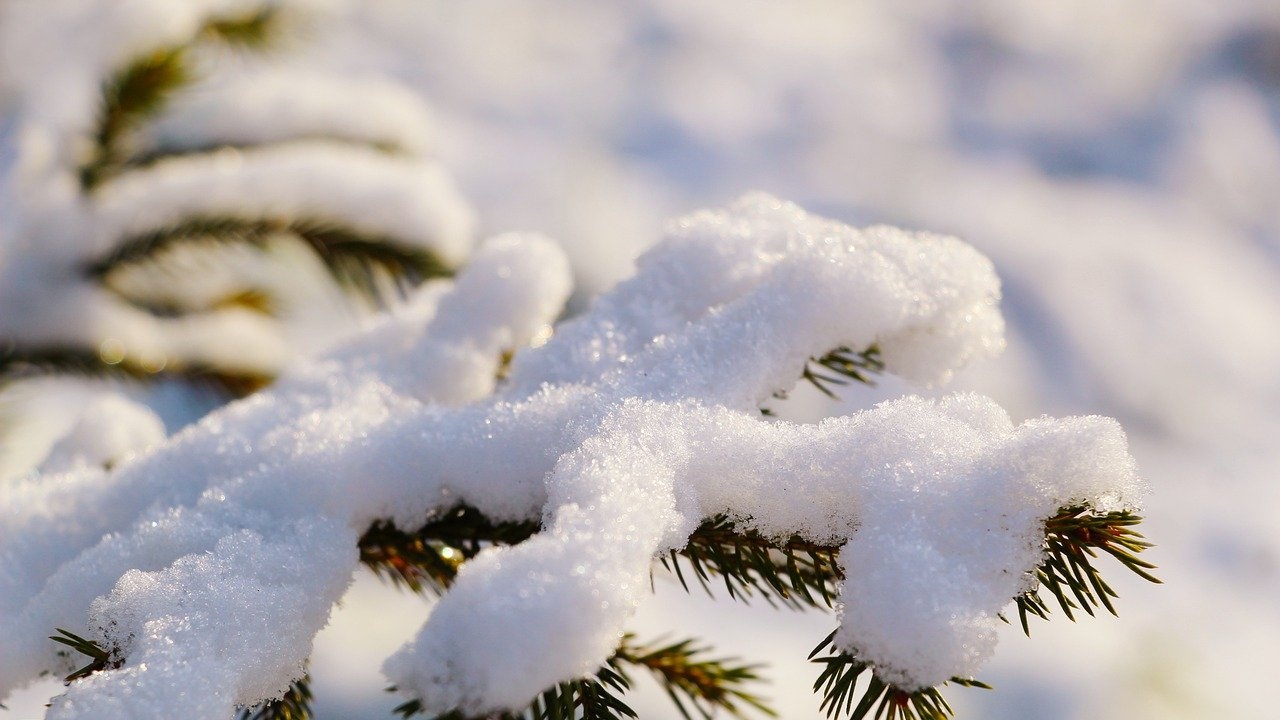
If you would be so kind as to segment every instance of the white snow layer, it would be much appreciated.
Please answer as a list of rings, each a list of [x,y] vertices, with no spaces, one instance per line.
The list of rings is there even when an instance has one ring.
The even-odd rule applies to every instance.
[[[203,82],[198,91],[176,99],[154,126],[144,130],[147,137],[139,144],[152,148],[200,149],[212,144],[258,144],[308,138],[332,138],[421,155],[432,149],[432,121],[417,95],[402,86],[378,77],[336,78],[329,75],[269,65],[257,71],[241,68]]]
[[[62,664],[46,635],[62,626],[120,648],[124,666],[73,684],[48,714],[54,718],[228,717],[233,707],[277,696],[300,671],[312,639],[356,568],[355,538],[376,518],[415,528],[437,511],[465,501],[496,519],[543,517],[544,531],[519,546],[488,550],[466,565],[416,637],[386,663],[387,677],[433,712],[458,707],[469,713],[522,706],[547,685],[591,672],[607,658],[648,589],[652,558],[682,544],[704,518],[721,512],[767,535],[846,543],[839,559],[847,574],[836,643],[874,663],[883,677],[910,689],[973,673],[993,650],[998,611],[1027,586],[1039,558],[1043,521],[1062,506],[1128,507],[1141,491],[1122,431],[1108,418],[1037,419],[1016,427],[994,402],[969,394],[937,401],[908,397],[812,426],[763,419],[757,403],[794,383],[808,357],[839,347],[882,346],[891,371],[934,382],[968,359],[1000,350],[999,285],[986,258],[954,238],[842,226],[765,195],[752,195],[724,211],[698,213],[680,221],[639,263],[639,271],[538,347],[517,353],[507,382],[492,392],[501,352],[542,339],[569,290],[565,263],[552,245],[535,238],[508,237],[487,243],[452,288],[428,287],[420,300],[323,360],[301,367],[270,390],[215,413],[153,452],[113,470],[38,477],[0,488],[0,694]]]

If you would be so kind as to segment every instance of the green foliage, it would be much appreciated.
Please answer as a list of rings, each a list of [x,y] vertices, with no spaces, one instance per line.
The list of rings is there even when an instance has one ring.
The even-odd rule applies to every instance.
[[[450,276],[454,270],[429,251],[396,237],[356,229],[338,219],[319,216],[306,217],[230,216],[188,216],[166,226],[119,239],[112,250],[82,267],[83,274],[137,309],[163,318],[220,310],[232,305],[270,316],[278,306],[261,288],[245,287],[207,308],[188,308],[169,301],[141,298],[112,282],[113,272],[163,257],[165,251],[181,245],[238,244],[262,247],[273,237],[289,237],[311,248],[337,285],[368,306],[382,307],[388,295],[431,278]],[[187,41],[151,48],[102,80],[95,123],[89,134],[89,148],[78,168],[81,190],[87,196],[124,174],[177,155],[211,154],[228,148],[214,143],[204,148],[139,148],[138,132],[164,112],[173,98],[200,80],[207,47],[233,48],[257,54],[275,46],[285,34],[286,13],[272,4],[258,10],[209,18]],[[273,378],[231,367],[207,367],[197,362],[169,356],[161,367],[135,355],[131,347],[105,356],[95,348],[44,346],[14,347],[0,348],[0,383],[30,376],[60,373],[148,381],[163,377],[201,385],[212,384],[229,398],[240,397],[265,386]],[[356,144],[378,153],[402,152],[394,143],[323,137],[327,141]],[[238,146],[249,152],[253,146]]]
[[[688,565],[706,593],[711,594],[710,583],[713,577],[719,576],[730,597],[744,601],[758,594],[771,605],[781,604],[794,608],[814,607],[823,609],[832,607],[837,583],[843,576],[834,560],[840,546],[818,544],[794,536],[782,542],[765,537],[754,531],[740,531],[730,519],[722,514],[705,521],[691,536],[687,545],[661,559],[663,566],[674,573],[684,588],[689,589],[682,565]]]
[[[103,82],[92,152],[80,169],[81,187],[90,192],[129,164],[131,154],[127,146],[129,134],[163,110],[173,95],[196,79],[189,53],[202,41],[215,40],[231,45],[260,50],[277,34],[277,10],[265,9],[244,15],[210,19],[189,43],[158,48],[134,60]]]
[[[617,650],[594,675],[557,684],[537,696],[526,709],[515,713],[499,713],[477,718],[455,711],[435,716],[431,720],[619,720],[639,717],[621,697],[632,688],[633,680],[629,670],[641,669],[650,672],[662,685],[684,720],[709,720],[721,710],[734,718],[745,718],[748,707],[770,716],[776,715],[759,697],[745,690],[745,686],[760,679],[756,666],[743,665],[731,658],[710,659],[706,649],[698,646],[691,640],[637,646],[633,635],[624,636]],[[405,719],[424,714],[421,703],[412,699],[393,710]]]
[[[210,388],[229,398],[243,397],[266,386],[272,378],[253,372],[215,367],[200,363],[183,362],[175,358],[160,366],[121,351],[119,355],[104,351],[62,346],[24,348],[8,345],[0,349],[0,383],[47,375],[67,375],[97,378],[110,377],[140,381],[153,380],[163,372],[165,377],[178,379],[190,385]]]
[[[823,695],[821,707],[829,719],[843,716],[853,720],[864,720],[875,709],[875,720],[945,720],[955,715],[937,687],[908,691],[895,687],[877,677],[871,664],[838,649],[833,643],[834,631],[810,652],[810,661],[823,665],[823,669],[814,685],[814,691]],[[988,685],[972,679],[951,678],[950,682],[961,686],[991,689]],[[866,682],[859,685],[859,679],[865,676]],[[825,650],[827,655],[818,657]]]
[[[851,385],[855,382],[875,386],[875,377],[885,370],[879,347],[875,344],[870,344],[866,349],[856,352],[847,347],[841,346],[820,357],[810,357],[801,372],[801,381],[809,383],[825,395],[834,400],[839,399],[835,388]],[[786,400],[790,394],[785,390],[780,390],[773,393],[773,397],[780,400]],[[763,415],[772,417],[776,414],[772,408],[764,407],[760,409]]]
[[[163,109],[173,94],[191,81],[192,75],[184,47],[159,49],[134,61],[104,82],[92,155],[80,168],[80,182],[84,191],[92,191],[120,169],[128,160],[128,151],[124,144],[128,134]]]
[[[749,707],[769,716],[776,715],[759,696],[747,692],[743,687],[761,679],[757,671],[760,666],[740,664],[735,658],[708,659],[708,650],[689,639],[668,643],[655,643],[646,647],[633,645],[633,638],[629,634],[623,640],[614,657],[620,662],[647,669],[654,674],[685,720],[711,719],[719,709],[736,718],[746,717],[745,708]]]
[[[841,572],[835,561],[840,546],[812,543],[796,535],[781,541],[739,528],[723,514],[706,520],[691,536],[686,546],[661,560],[688,591],[688,568],[707,592],[717,576],[732,598],[746,601],[758,594],[771,604],[799,608],[830,609]],[[643,651],[632,646],[628,637],[601,672],[611,669],[628,682],[616,688],[598,676],[552,687],[521,714],[492,716],[503,720],[543,720],[578,717],[632,717],[610,703],[610,688],[622,694],[630,687],[625,665],[643,666],[653,672],[685,719],[709,718],[717,708],[739,718],[744,707],[770,712],[757,698],[733,689],[758,678],[755,667],[691,658],[698,653],[690,640]],[[428,523],[416,533],[404,533],[389,523],[378,523],[361,539],[361,559],[376,572],[414,590],[441,593],[451,584],[458,567],[486,546],[518,544],[541,529],[535,521],[492,523],[472,507],[460,506]],[[1071,618],[1071,608],[1102,606],[1114,613],[1114,593],[1090,561],[1101,551],[1145,579],[1159,582],[1148,572],[1155,567],[1136,555],[1150,546],[1134,528],[1142,518],[1127,512],[1093,513],[1086,507],[1069,507],[1045,521],[1045,557],[1036,573]],[[879,679],[871,664],[833,646],[831,633],[809,657],[823,667],[813,689],[823,695],[822,709],[832,718],[842,716],[857,720],[869,717],[908,720],[944,720],[954,715],[938,687],[905,691]],[[1025,629],[1027,613],[1046,618],[1048,610],[1036,591],[1016,598]],[[953,678],[948,683],[966,687],[989,687],[973,679]],[[421,708],[412,700],[398,708],[407,718]],[[477,720],[448,714],[433,720]]]
[[[309,685],[309,677],[305,675],[293,682],[282,698],[265,703],[255,708],[245,708],[237,715],[237,720],[309,720],[313,717],[310,706],[312,697]]]
[[[1045,523],[1044,561],[1036,570],[1037,588],[1015,599],[1023,631],[1030,636],[1028,616],[1032,615],[1047,620],[1051,608],[1038,592],[1042,587],[1050,592],[1068,619],[1075,620],[1073,610],[1080,609],[1092,616],[1098,607],[1103,607],[1113,615],[1118,614],[1112,601],[1118,594],[1108,585],[1092,562],[1101,551],[1119,561],[1124,567],[1146,580],[1155,583],[1162,582],[1149,572],[1156,566],[1139,558],[1138,554],[1153,546],[1134,529],[1143,519],[1127,511],[1096,513],[1086,506],[1063,508]]]
[[[402,531],[389,521],[375,522],[359,540],[360,561],[380,576],[419,593],[427,591],[440,595],[450,586],[460,565],[490,545],[516,545],[541,530],[538,521],[493,522],[471,506],[459,505],[438,515],[414,532]]]
[[[761,698],[745,689],[760,678],[757,667],[729,658],[713,658],[692,640],[640,645],[628,634],[607,662],[591,676],[560,683],[539,694],[524,711],[471,718],[454,711],[431,720],[619,720],[638,717],[623,698],[632,687],[632,672],[640,668],[652,674],[685,720],[708,720],[720,712],[742,719],[750,712],[774,715]],[[810,542],[796,535],[783,539],[765,537],[752,530],[741,530],[730,517],[719,515],[705,520],[682,547],[660,560],[688,591],[688,570],[708,593],[717,576],[731,597],[745,602],[757,594],[776,607],[830,609],[842,574],[835,560],[840,546]],[[1065,507],[1044,522],[1044,560],[1036,570],[1037,588],[1014,599],[1024,628],[1029,633],[1027,615],[1048,618],[1049,607],[1038,591],[1047,588],[1070,620],[1076,608],[1091,614],[1100,606],[1115,614],[1115,593],[1091,561],[1104,552],[1144,579],[1160,583],[1149,571],[1156,567],[1137,555],[1152,546],[1135,529],[1142,519],[1127,511],[1099,513],[1086,506]],[[451,586],[461,565],[489,546],[518,544],[542,530],[538,520],[494,521],[472,507],[462,504],[436,515],[415,531],[403,531],[389,521],[375,522],[359,540],[360,560],[378,575],[418,593],[442,594]],[[878,677],[872,664],[834,646],[834,631],[811,652],[809,659],[822,667],[813,689],[822,696],[821,708],[829,718],[908,720],[946,720],[955,714],[938,688],[900,689]],[[804,379],[814,383],[870,382],[868,374],[880,371],[875,346],[854,356],[840,349],[814,362],[835,372],[839,379],[807,371]],[[310,693],[304,678],[280,701],[266,705],[239,720],[295,720],[309,718]],[[121,662],[93,643],[61,629],[54,639],[90,657],[93,662],[68,677],[68,682]],[[424,714],[419,700],[408,700],[393,711],[406,719]],[[989,688],[978,680],[954,677],[944,684]]]
[[[873,344],[861,351],[855,352],[846,347],[839,347],[819,358],[811,358],[802,372],[802,379],[808,382],[832,399],[838,399],[833,387],[850,385],[853,381],[874,386],[874,377],[885,370],[885,365],[880,356],[880,348]]]
[[[277,7],[268,6],[237,16],[214,18],[207,23],[201,32],[203,38],[220,41],[229,45],[259,51],[266,50],[280,34],[281,18],[281,10]]]
[[[312,716],[310,705],[312,698],[309,686],[309,677],[305,675],[292,683],[282,698],[265,703],[255,708],[245,708],[237,716],[237,720],[310,720]],[[118,651],[105,649],[95,641],[85,638],[58,627],[56,636],[50,636],[51,640],[66,646],[90,659],[89,663],[66,676],[65,682],[69,684],[103,670],[120,668],[124,662]]]
[[[272,236],[287,235],[296,237],[309,246],[323,262],[333,277],[344,287],[376,302],[384,291],[380,276],[415,284],[426,279],[452,275],[452,270],[429,251],[405,244],[390,236],[364,233],[348,227],[337,221],[318,218],[254,218],[193,216],[171,225],[123,239],[109,254],[86,265],[85,272],[91,277],[104,279],[114,270],[151,258],[177,245],[196,243],[233,243],[263,246]]]
[[[67,684],[102,670],[119,668],[123,661],[117,653],[104,649],[97,642],[82,637],[62,628],[56,628],[58,635],[50,636],[51,640],[66,646],[90,659],[89,663],[67,675],[64,679]],[[64,651],[60,651],[59,655],[66,656]]]

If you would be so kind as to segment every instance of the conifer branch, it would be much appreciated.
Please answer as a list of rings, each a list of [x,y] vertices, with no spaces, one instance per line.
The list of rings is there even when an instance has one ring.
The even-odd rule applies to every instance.
[[[815,693],[822,693],[823,699],[820,708],[830,718],[844,717],[850,720],[864,720],[875,710],[874,718],[892,720],[946,720],[955,714],[937,687],[908,691],[896,687],[878,678],[871,664],[837,648],[834,644],[835,630],[816,646],[809,656],[810,661],[822,665],[823,669],[813,687]],[[952,677],[949,682],[960,686],[990,689],[990,686],[976,680]],[[867,681],[859,686],[859,679],[865,676]],[[829,654],[818,657],[824,651]]]
[[[745,601],[757,593],[771,605],[782,604],[795,609],[810,607],[829,608],[833,606],[837,582],[844,577],[834,559],[840,546],[809,542],[798,536],[779,541],[764,537],[754,531],[741,531],[723,514],[704,522],[690,537],[687,546],[661,559],[663,566],[674,573],[686,592],[689,588],[682,565],[687,564],[704,590],[711,594],[709,582],[717,575],[721,578],[730,597]]]
[[[849,385],[855,382],[875,386],[877,376],[886,370],[878,345],[873,343],[863,350],[856,353],[843,345],[819,357],[810,357],[801,372],[800,381],[809,383],[832,400],[839,400],[835,388]],[[779,400],[788,400],[789,390],[776,390],[772,396]],[[777,415],[772,408],[761,407],[762,415],[771,417]]]
[[[109,651],[100,646],[97,642],[82,637],[62,628],[56,628],[57,634],[48,638],[65,646],[90,659],[89,663],[67,675],[64,679],[65,683],[69,684],[74,681],[91,675],[102,670],[119,668],[123,664],[123,660],[115,649]],[[68,657],[67,651],[58,651],[59,656]]]
[[[119,286],[109,279],[104,282],[104,287],[133,306],[142,310],[156,317],[185,317],[194,314],[205,313],[233,309],[245,310],[272,318],[277,312],[277,301],[266,291],[252,286],[230,292],[212,300],[199,303],[178,297],[149,297]]]
[[[268,7],[242,16],[211,19],[189,43],[158,48],[136,59],[103,82],[92,151],[80,168],[80,183],[83,190],[92,191],[128,163],[130,155],[127,141],[129,134],[162,111],[174,94],[195,79],[189,52],[198,42],[212,40],[250,49],[261,49],[276,34],[279,11]]]
[[[195,363],[185,363],[177,359],[167,359],[162,367],[129,353],[128,348],[121,348],[119,354],[110,354],[88,349],[57,346],[26,349],[10,345],[0,349],[0,385],[24,379],[48,375],[77,375],[89,378],[112,377],[144,382],[154,381],[162,377],[179,379],[191,385],[211,387],[229,398],[243,397],[266,386],[271,380],[269,376],[245,370],[234,370]]]
[[[619,696],[630,689],[630,681],[612,656],[594,676],[560,683],[542,692],[523,711],[492,713],[481,717],[469,716],[457,710],[434,716],[430,720],[619,720],[639,717]],[[414,699],[398,705],[392,712],[406,719],[425,715],[421,701]],[[397,688],[393,687],[387,690],[394,693]]]
[[[282,698],[264,703],[256,708],[244,708],[237,716],[237,720],[310,720],[312,716],[310,705],[312,695],[309,686],[309,676],[305,675],[292,683]],[[120,657],[118,649],[106,650],[95,641],[87,639],[61,628],[56,628],[58,634],[49,638],[90,659],[89,663],[67,675],[64,680],[67,684],[107,669],[117,669],[123,665],[124,659]],[[59,651],[59,656],[66,656],[65,651]]]
[[[1138,557],[1139,553],[1153,546],[1134,529],[1143,519],[1127,511],[1096,513],[1091,508],[1082,505],[1062,509],[1045,523],[1044,560],[1036,571],[1037,588],[1015,599],[1022,628],[1030,636],[1029,615],[1047,620],[1051,607],[1040,595],[1040,589],[1047,589],[1068,619],[1075,620],[1074,610],[1082,610],[1092,616],[1097,608],[1104,608],[1113,615],[1118,614],[1112,601],[1118,596],[1091,561],[1104,552],[1146,581],[1161,583],[1151,572],[1157,566]]]
[[[284,695],[279,699],[267,702],[253,708],[243,708],[235,720],[309,720],[313,717],[310,705],[313,698],[309,687],[310,681],[309,675],[305,675],[292,683]]]
[[[433,518],[415,532],[402,531],[389,521],[376,521],[358,541],[361,561],[378,575],[419,593],[427,591],[440,595],[450,586],[460,565],[491,545],[513,545],[526,540],[542,528],[539,521],[492,521],[471,506],[459,505]]]
[[[662,686],[684,720],[710,720],[720,710],[735,718],[746,718],[745,709],[749,707],[771,717],[777,715],[759,697],[745,690],[743,685],[760,680],[756,666],[738,664],[734,659],[706,659],[707,649],[696,646],[693,640],[637,646],[632,634],[623,637],[617,650],[594,675],[557,684],[541,693],[524,710],[513,713],[497,713],[478,718],[454,711],[434,716],[431,720],[619,720],[639,717],[622,698],[633,686],[628,668],[650,671]],[[396,707],[394,712],[405,719],[424,714],[420,700],[410,700]]]
[[[92,191],[126,161],[128,154],[124,141],[127,134],[161,111],[173,94],[191,81],[192,75],[184,47],[158,49],[134,61],[104,82],[92,154],[80,169],[81,187],[86,191]]]
[[[228,45],[257,51],[266,50],[279,35],[282,25],[281,19],[282,13],[278,7],[266,6],[242,15],[217,18],[210,20],[201,31],[199,39],[219,41]]]
[[[757,672],[760,666],[739,664],[732,658],[706,659],[707,649],[696,646],[692,638],[672,643],[644,646],[634,646],[634,636],[626,635],[614,656],[621,662],[647,669],[655,675],[685,720],[694,720],[695,716],[708,720],[720,709],[736,718],[746,717],[744,711],[746,706],[771,717],[777,715],[760,697],[744,690],[743,685],[761,680]]]
[[[271,237],[285,234],[297,237],[313,250],[336,281],[349,291],[361,294],[375,301],[380,299],[383,286],[377,273],[411,283],[452,275],[452,270],[430,251],[407,245],[390,236],[360,232],[333,220],[321,218],[254,218],[194,216],[165,227],[123,239],[110,253],[87,264],[83,271],[90,277],[103,279],[116,269],[151,258],[174,246],[193,243],[241,243],[262,247]]]
[[[810,358],[802,371],[801,379],[811,384],[829,398],[838,399],[834,388],[847,386],[855,382],[875,386],[875,376],[884,372],[886,368],[877,344],[873,344],[861,351],[856,352],[847,347],[841,346],[818,358]],[[775,396],[785,400],[786,394],[782,393]]]

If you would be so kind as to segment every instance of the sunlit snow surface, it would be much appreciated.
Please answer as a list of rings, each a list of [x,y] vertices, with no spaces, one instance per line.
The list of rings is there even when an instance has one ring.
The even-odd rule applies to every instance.
[[[1211,718],[1267,716],[1274,703],[1256,689],[1271,685],[1280,638],[1280,483],[1280,372],[1280,47],[1280,5],[1266,0],[1041,3],[926,0],[887,3],[650,1],[615,5],[554,0],[521,4],[390,1],[356,11],[346,28],[342,63],[395,70],[433,99],[443,153],[490,228],[534,227],[567,242],[576,270],[598,288],[625,274],[626,262],[668,216],[760,187],[835,217],[956,233],[992,258],[1003,281],[1009,350],[997,361],[976,363],[957,382],[995,397],[1014,417],[1099,412],[1121,419],[1152,490],[1145,524],[1165,586],[1151,586],[1111,573],[1121,592],[1120,619],[1040,622],[1029,641],[1011,627],[984,676],[998,691],[951,691],[965,718]],[[722,648],[772,663],[779,680],[769,689],[788,718],[820,718],[803,657],[832,626],[831,618],[777,619],[764,608],[714,639]],[[696,602],[689,633],[725,613]],[[902,391],[891,383],[880,394],[852,393],[858,407]],[[808,420],[837,409],[820,402],[791,411]],[[672,616],[687,612],[679,590],[663,594]],[[773,621],[791,629],[752,641],[753,630]],[[641,631],[663,633],[667,619],[656,611]],[[649,715],[665,716],[661,698]]]
[[[1029,642],[1014,628],[982,675],[999,691],[949,693],[966,718],[1265,717],[1280,628],[1273,599],[1280,588],[1276,438],[1280,433],[1280,138],[1276,118],[1280,81],[1280,6],[1263,0],[1045,4],[936,2],[644,3],[537,2],[522,4],[384,0],[360,4],[317,54],[316,63],[398,73],[432,101],[441,131],[436,145],[491,229],[532,228],[563,238],[586,287],[599,290],[626,273],[627,263],[667,217],[759,186],[846,220],[885,222],[959,234],[993,259],[1004,282],[1009,351],[999,361],[978,363],[956,382],[992,395],[1018,417],[1104,411],[1126,424],[1144,475],[1154,481],[1146,524],[1166,585],[1157,589],[1119,578],[1121,620],[1040,623]],[[711,639],[724,649],[775,664],[773,694],[787,718],[818,718],[802,657],[834,622],[830,617],[731,613],[721,603],[640,612],[642,632],[664,632],[671,613],[690,614],[684,632],[699,633],[707,622],[729,626]],[[360,695],[321,701],[322,717],[384,717],[391,704],[373,680]],[[350,655],[351,621],[339,617],[335,644],[321,646],[318,664],[337,680],[333,658]],[[792,413],[811,419],[835,408],[792,403]],[[849,401],[860,405],[899,391],[891,384],[880,397],[856,392]],[[681,595],[660,586],[664,604]],[[668,712],[654,703],[645,717]]]
[[[636,276],[601,297],[542,346],[516,354],[508,379],[490,398],[500,354],[528,343],[554,318],[569,291],[568,268],[556,247],[537,237],[504,236],[485,243],[450,289],[426,288],[419,323],[411,310],[361,334],[320,361],[301,364],[270,389],[211,414],[153,451],[113,469],[28,477],[0,488],[0,630],[8,651],[0,661],[0,689],[9,690],[44,672],[66,671],[46,639],[47,628],[70,626],[122,652],[124,665],[78,682],[54,702],[50,718],[219,717],[278,695],[297,675],[356,567],[355,537],[379,517],[410,528],[461,501],[496,519],[543,518],[544,531],[516,547],[489,550],[466,565],[417,635],[384,665],[389,679],[434,712],[519,709],[543,688],[587,673],[607,660],[649,589],[652,558],[682,546],[704,518],[724,513],[762,534],[844,545],[838,559],[850,579],[841,592],[839,646],[862,654],[902,688],[932,687],[953,676],[973,676],[993,653],[1001,611],[1039,564],[1043,522],[1061,507],[1132,508],[1141,491],[1122,431],[1107,418],[1037,419],[1016,427],[994,401],[973,394],[930,400],[911,396],[815,425],[768,420],[757,408],[824,348],[881,346],[889,372],[930,382],[1003,347],[998,284],[987,259],[953,238],[908,233],[884,226],[855,230],[758,193],[723,211],[698,213],[674,223],[665,240],[641,257]]]

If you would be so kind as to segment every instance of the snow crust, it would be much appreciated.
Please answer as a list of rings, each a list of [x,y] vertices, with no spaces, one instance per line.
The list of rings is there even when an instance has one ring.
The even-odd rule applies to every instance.
[[[404,309],[320,360],[300,365],[272,389],[218,411],[150,453],[116,468],[36,477],[0,489],[0,695],[61,664],[45,637],[54,626],[82,632],[122,651],[123,666],[73,685],[48,714],[53,718],[227,717],[234,707],[277,696],[300,671],[311,641],[356,568],[355,538],[375,518],[414,528],[437,511],[465,501],[493,518],[543,518],[544,531],[519,546],[488,550],[466,565],[415,638],[385,663],[387,677],[433,712],[457,707],[471,713],[522,706],[547,685],[592,671],[609,655],[647,589],[654,554],[680,547],[705,516],[723,513],[768,535],[846,543],[839,558],[850,579],[842,592],[838,644],[875,663],[883,676],[909,689],[972,673],[993,651],[997,613],[1026,585],[1038,560],[1043,520],[1065,504],[1128,508],[1142,493],[1122,431],[1106,418],[1037,419],[1017,426],[992,401],[970,394],[933,401],[910,396],[816,425],[769,421],[757,411],[760,401],[794,384],[807,357],[841,346],[881,345],[891,371],[922,382],[940,381],[962,363],[1000,350],[999,286],[988,260],[955,238],[839,225],[767,196],[752,194],[725,210],[697,213],[674,224],[665,240],[638,261],[638,272],[538,346],[517,353],[505,384],[493,385],[501,353],[543,340],[569,290],[567,267],[552,243],[533,237],[505,237],[488,242],[454,284],[430,285]]]

